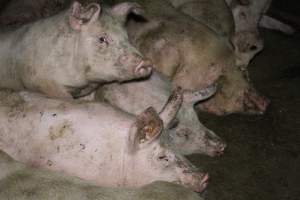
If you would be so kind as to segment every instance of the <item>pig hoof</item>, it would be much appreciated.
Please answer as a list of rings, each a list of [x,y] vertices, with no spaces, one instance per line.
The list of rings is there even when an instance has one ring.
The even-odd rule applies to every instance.
[[[135,74],[139,77],[145,77],[151,74],[152,70],[152,66],[149,61],[141,61],[139,65],[137,66],[135,70]]]

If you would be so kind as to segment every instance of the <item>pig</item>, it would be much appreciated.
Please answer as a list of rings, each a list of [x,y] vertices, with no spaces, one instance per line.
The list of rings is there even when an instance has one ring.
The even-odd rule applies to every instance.
[[[236,57],[236,65],[242,65],[247,66],[254,56],[263,49],[263,44],[261,38],[255,33],[251,30],[247,30],[242,32],[236,31],[235,26],[238,23],[234,23],[240,16],[233,18],[233,15],[225,0],[216,0],[212,1],[208,0],[168,0],[171,4],[182,12],[192,17],[198,21],[206,25],[211,28],[222,37],[230,43],[231,43]],[[251,42],[252,46],[249,46],[249,42]]]
[[[233,65],[235,61],[232,53],[229,47],[214,31],[199,23],[192,18],[179,12],[169,3],[165,1],[148,1],[143,2],[138,1],[146,10],[145,20],[129,20],[127,28],[130,40],[144,55],[152,60],[155,69],[172,79],[173,86],[179,86],[186,90],[196,91],[211,85],[217,81],[227,65]]]
[[[243,60],[250,61],[256,54],[262,50],[264,46],[263,41],[258,29],[259,26],[266,28],[272,29],[276,29],[288,34],[292,34],[296,31],[292,27],[277,20],[271,17],[266,15],[266,13],[269,8],[271,4],[272,0],[246,0],[242,1],[238,0],[226,0],[228,4],[232,11],[234,19],[235,25],[235,33],[231,40],[234,45],[235,43],[235,51],[240,53],[240,62],[244,64]]]
[[[256,114],[263,113],[266,109],[269,101],[255,90],[254,87],[249,91],[250,83],[248,79],[245,79],[244,74],[247,74],[247,66],[242,64],[241,59],[238,59],[232,45],[228,45],[228,40],[198,21],[175,8],[169,1],[174,1],[176,0],[154,1],[141,1],[135,0],[144,6],[147,14],[134,16],[130,13],[127,25],[127,31],[129,31],[129,39],[139,50],[153,61],[157,70],[169,77],[174,85],[179,85],[184,89],[195,90],[195,91],[208,86],[219,80],[221,76],[228,81],[222,82],[223,86],[219,88],[220,92],[230,91],[232,95],[219,95],[219,100],[210,105],[210,109],[203,110],[218,115],[228,114],[236,112],[241,113],[248,113],[248,109],[245,105],[244,101],[252,108],[258,108],[254,113],[252,109],[251,114]],[[122,0],[115,1],[111,0],[106,0],[105,3],[114,4],[122,2]],[[245,98],[237,102],[233,96],[239,96]],[[231,97],[235,103],[228,107]],[[240,85],[239,90],[235,92],[236,85]],[[250,95],[239,95],[246,92]],[[200,110],[204,107],[195,107]],[[229,69],[233,70],[232,75]],[[244,82],[240,84],[238,80]],[[225,74],[224,69],[228,70]],[[225,104],[221,103],[228,102]]]
[[[0,148],[16,160],[31,166],[44,168],[56,171],[61,171],[69,175],[76,176],[100,186],[117,187],[137,187],[159,180],[177,183],[201,193],[206,187],[208,182],[208,174],[200,171],[181,155],[160,143],[159,138],[175,117],[183,99],[182,90],[177,89],[172,93],[162,111],[158,114],[154,108],[150,107],[137,116],[125,112],[104,103],[96,102],[87,102],[78,100],[49,98],[38,93],[32,93],[24,91],[19,93],[6,91],[1,94],[0,107],[0,139]]]
[[[217,96],[221,99],[215,102],[219,104],[212,104],[208,110],[203,106],[196,106],[197,110],[202,108],[207,112],[218,115],[225,115],[234,113],[260,114],[264,113],[269,103],[268,99],[257,92],[251,84],[244,74],[248,74],[243,65],[237,65],[237,60],[234,52],[227,42],[222,39],[213,31],[192,18],[183,14],[177,10],[169,3],[165,1],[148,1],[146,2],[138,1],[146,10],[146,15],[133,16],[129,22],[127,27],[130,41],[145,55],[152,60],[156,69],[171,79],[173,86],[179,86],[187,90],[196,91],[221,80],[228,80],[219,82],[221,86],[215,95],[206,102],[212,101]],[[229,90],[231,95],[219,95],[227,92]],[[236,96],[240,96],[239,101],[236,101]],[[246,93],[249,95],[241,95],[241,93]],[[239,85],[238,91],[236,91],[237,85]],[[249,107],[252,108],[250,113]],[[235,103],[229,104],[234,101]]]
[[[12,158],[2,151],[0,151],[0,183],[1,187],[0,192],[0,199],[29,200],[104,200],[111,199],[134,200],[179,200],[183,199],[192,200],[203,200],[198,194],[179,185],[167,182],[157,181],[139,188],[119,188],[99,187],[78,178],[69,176],[63,173],[56,172],[34,168],[25,165],[12,159]]]
[[[236,22],[238,29],[242,28],[243,29],[247,28],[250,29],[256,28],[259,26],[264,28],[277,30],[282,32],[286,34],[293,34],[295,33],[295,29],[289,25],[282,22],[270,16],[268,16],[267,12],[271,5],[272,1],[273,0],[226,0],[226,2],[232,9],[233,14],[234,12],[234,18]]]
[[[199,122],[198,118],[193,106],[197,102],[202,101],[212,96],[216,91],[216,86],[211,86],[196,92],[185,91],[182,105],[177,114],[176,118],[171,127],[165,127],[170,131],[161,138],[161,141],[173,149],[184,155],[195,154],[204,154],[210,156],[222,155],[227,144],[212,131]],[[146,80],[121,83],[108,84],[98,89],[96,93],[96,101],[104,101],[129,113],[136,115],[140,113],[149,106],[153,107],[157,110],[161,110],[165,104],[171,92],[171,82],[164,76],[154,70],[150,78]]]
[[[84,7],[79,2],[73,2],[69,9],[61,12],[54,16],[23,25],[17,28],[10,27],[0,31],[0,40],[1,44],[0,49],[0,64],[1,68],[0,73],[0,88],[11,89],[18,91],[26,89],[43,93],[50,97],[65,98],[70,98],[84,96],[88,94],[101,84],[116,81],[122,81],[149,76],[152,70],[152,66],[149,60],[145,59],[128,41],[128,37],[124,25],[127,15],[131,12],[139,13],[141,10],[139,5],[125,2],[121,4],[116,5],[110,9],[101,9],[100,5],[96,3],[92,3]]]

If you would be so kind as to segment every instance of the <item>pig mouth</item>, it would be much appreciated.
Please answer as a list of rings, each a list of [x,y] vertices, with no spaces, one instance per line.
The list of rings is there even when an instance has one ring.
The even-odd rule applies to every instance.
[[[210,157],[214,157],[218,156],[218,157],[223,155],[226,147],[226,144],[221,144],[219,145],[217,146],[219,147],[214,147],[214,149],[212,151],[208,152],[208,154]]]
[[[247,113],[258,114],[264,114],[270,102],[270,100],[265,97],[260,95],[256,92],[251,89],[249,89],[244,95],[244,102],[245,110],[249,112]]]
[[[216,146],[211,147],[207,147],[207,150],[206,151],[208,156],[212,157],[221,156],[224,154],[226,146],[226,144],[222,143]]]
[[[184,177],[180,180],[181,184],[188,188],[189,188],[198,193],[201,193],[207,188],[209,177],[208,173],[196,172],[188,171],[184,171],[183,174]]]
[[[200,193],[201,193],[207,188],[208,184],[209,176],[207,172],[206,175],[205,173],[199,183],[194,186],[194,191]]]
[[[142,60],[136,67],[134,71],[135,75],[137,75],[139,77],[144,77],[149,76],[152,72],[153,67],[152,66],[151,62],[146,60],[147,61]]]

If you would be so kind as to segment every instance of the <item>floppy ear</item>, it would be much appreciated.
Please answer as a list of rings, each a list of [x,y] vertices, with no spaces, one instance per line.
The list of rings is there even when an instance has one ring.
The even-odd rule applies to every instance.
[[[131,127],[129,134],[129,138],[128,143],[130,152],[133,152],[143,147],[157,139],[160,134],[162,133],[163,127],[163,123],[158,114],[153,107],[148,107],[144,112],[137,116],[137,118],[135,122]]]
[[[92,3],[84,7],[78,2],[76,1],[71,5],[69,17],[69,22],[72,29],[79,31],[81,30],[83,26],[87,25],[97,20],[100,14],[101,9],[99,4],[95,3]]]
[[[127,18],[130,13],[132,13],[136,15],[143,15],[144,13],[144,11],[141,5],[137,3],[133,2],[125,2],[116,5],[111,8],[111,14],[115,17],[117,17],[124,25],[126,22]]]

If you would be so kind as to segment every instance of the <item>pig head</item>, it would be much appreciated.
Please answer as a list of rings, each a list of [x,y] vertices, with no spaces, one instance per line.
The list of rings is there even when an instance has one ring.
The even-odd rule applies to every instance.
[[[222,154],[226,146],[225,142],[212,131],[199,122],[197,115],[194,109],[194,104],[197,102],[202,101],[212,96],[216,91],[214,85],[195,92],[187,91],[183,92],[184,96],[181,108],[179,109],[175,118],[169,127],[166,127],[166,133],[160,137],[161,142],[182,154],[188,155],[189,154],[198,153],[213,156]],[[98,89],[96,93],[96,100],[104,101],[129,113],[137,115],[139,113],[149,106],[153,107],[157,110],[161,110],[165,104],[171,92],[172,85],[169,79],[154,70],[153,74],[149,79],[141,81],[132,81],[119,84],[120,83],[108,84]]]
[[[219,115],[225,115],[233,113],[258,114],[262,114],[265,112],[270,101],[256,90],[250,81],[247,71],[237,67],[233,67],[227,70],[219,81],[219,89],[214,98],[208,100],[197,105],[200,110]]]
[[[232,37],[231,40],[235,47],[235,51],[239,58],[238,63],[243,65],[247,65],[254,56],[263,49],[263,40],[260,35],[258,30],[259,26],[262,27],[277,30],[288,34],[292,34],[296,31],[292,27],[278,20],[267,15],[266,13],[269,8],[271,4],[272,0],[246,0],[242,1],[238,0],[227,0],[227,3],[230,7],[232,11],[234,17],[235,27],[235,33]]]

